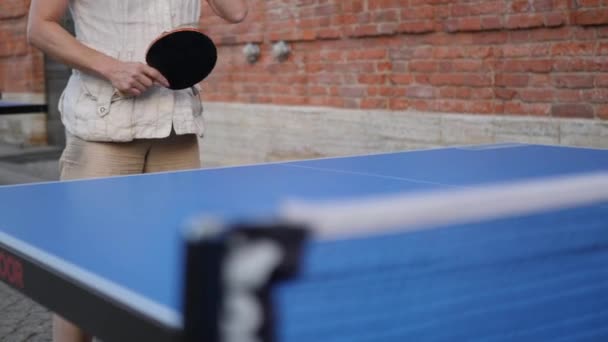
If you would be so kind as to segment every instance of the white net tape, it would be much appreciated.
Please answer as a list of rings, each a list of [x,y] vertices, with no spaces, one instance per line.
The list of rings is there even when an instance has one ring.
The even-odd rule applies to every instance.
[[[381,196],[366,198],[329,201],[306,201],[294,199],[287,201],[281,209],[282,218],[307,225],[312,228],[318,237],[331,239],[348,238],[364,235],[388,233],[397,230],[422,229],[430,227],[471,222],[513,216],[530,214],[545,211],[587,205],[597,202],[608,201],[608,173],[603,172],[516,182],[476,187],[465,189]]]

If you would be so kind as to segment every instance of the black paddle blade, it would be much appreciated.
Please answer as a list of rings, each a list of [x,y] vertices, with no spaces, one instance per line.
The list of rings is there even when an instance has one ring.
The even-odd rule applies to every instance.
[[[146,57],[146,61],[148,65],[158,70],[170,83],[170,89],[177,90],[191,87],[205,79],[211,72],[215,66],[217,61],[217,50],[215,45],[209,37],[199,31],[193,30],[178,30],[165,35],[156,40],[149,48]]]

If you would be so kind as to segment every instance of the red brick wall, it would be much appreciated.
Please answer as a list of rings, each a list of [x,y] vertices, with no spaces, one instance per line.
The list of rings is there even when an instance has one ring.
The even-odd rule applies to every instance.
[[[45,84],[44,79],[44,64],[42,54],[29,46],[26,40],[26,34],[27,16],[29,5],[29,0],[0,0],[0,92],[23,93],[43,93]]]
[[[205,99],[216,101],[329,106],[346,108],[403,109],[444,112],[535,115],[608,119],[608,0],[249,0],[251,11],[246,21],[239,25],[224,24],[205,6],[201,23],[220,47],[220,60],[217,68],[205,84]],[[286,62],[275,61],[271,55],[271,44],[279,40],[290,42],[292,54]],[[261,44],[262,59],[253,65],[247,63],[242,53],[243,45],[249,42]]]
[[[212,15],[207,5],[203,6],[202,24],[220,46],[220,63],[205,85],[205,100],[235,102],[333,106],[346,108],[413,109],[426,111],[560,116],[608,119],[608,0],[259,0],[249,0],[251,12],[244,24],[230,25]],[[44,92],[43,55],[27,46],[25,39],[26,16],[30,0],[1,0],[0,5],[0,92]],[[291,44],[292,54],[286,62],[274,61],[270,52],[272,42],[284,40]],[[262,57],[258,63],[251,65],[246,62],[241,50],[246,42],[261,43]]]

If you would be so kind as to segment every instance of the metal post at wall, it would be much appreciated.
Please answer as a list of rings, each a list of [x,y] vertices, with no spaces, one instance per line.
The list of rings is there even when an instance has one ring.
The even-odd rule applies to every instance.
[[[65,146],[65,130],[61,120],[58,108],[58,102],[62,92],[66,85],[71,73],[71,69],[65,65],[45,56],[46,94],[48,107],[47,126],[48,144],[56,146]],[[74,34],[74,23],[69,13],[62,21],[63,26],[70,32]]]

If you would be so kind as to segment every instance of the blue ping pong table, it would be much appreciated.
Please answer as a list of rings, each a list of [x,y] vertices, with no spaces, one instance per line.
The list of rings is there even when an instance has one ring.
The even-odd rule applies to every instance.
[[[438,199],[444,194],[476,194],[485,190],[523,184],[531,188],[547,180],[608,173],[607,150],[519,144],[500,144],[427,150],[86,180],[0,187],[0,280],[106,341],[471,341],[608,341],[608,202],[605,196],[567,208],[552,208],[526,212],[543,201],[522,205],[537,192],[516,194],[510,205],[498,197],[481,200]],[[285,203],[303,202],[325,208],[334,203],[404,196],[411,203],[400,208],[414,216],[423,211],[460,213],[490,204],[493,209],[517,206],[525,211],[505,217],[461,218],[454,223],[434,222],[435,228],[376,230],[366,221],[366,233],[349,238],[347,232],[334,239],[318,233],[302,220],[285,220],[278,213]],[[575,196],[575,186],[548,197],[556,202]],[[581,189],[582,196],[594,191],[607,192],[601,185]],[[412,211],[418,197],[427,203]],[[357,210],[349,210],[345,216],[359,214]]]

